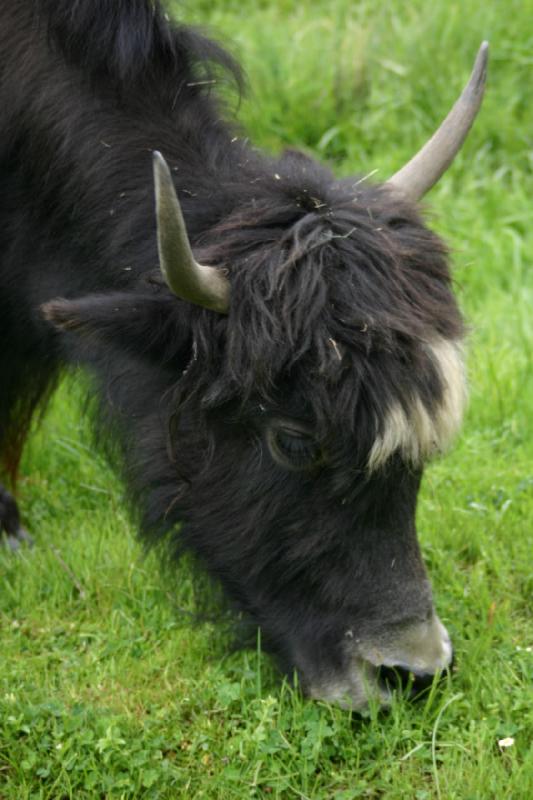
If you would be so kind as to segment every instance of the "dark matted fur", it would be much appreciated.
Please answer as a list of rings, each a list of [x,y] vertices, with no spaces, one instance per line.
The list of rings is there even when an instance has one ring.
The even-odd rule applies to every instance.
[[[158,3],[147,0],[0,0],[0,324],[2,391],[0,395],[0,450],[9,471],[14,472],[32,413],[64,364],[84,362],[96,376],[104,424],[121,444],[125,478],[142,516],[142,532],[148,542],[166,538],[173,553],[189,547],[282,651],[288,663],[314,673],[343,657],[337,642],[347,623],[367,631],[429,608],[430,595],[416,541],[414,516],[420,473],[395,457],[373,476],[365,473],[367,454],[394,399],[407,406],[415,393],[432,409],[444,389],[423,345],[437,336],[457,339],[463,327],[451,290],[445,248],[423,224],[416,209],[386,188],[352,180],[337,181],[325,167],[294,151],[274,160],[254,150],[228,120],[216,84],[230,79],[242,87],[240,69],[226,52],[191,28],[170,25]],[[232,309],[227,317],[186,304],[169,293],[158,272],[151,163],[152,150],[160,149],[171,166],[193,247],[199,260],[229,270]],[[264,437],[279,415],[308,421],[328,458],[314,470],[283,470],[272,458]]]

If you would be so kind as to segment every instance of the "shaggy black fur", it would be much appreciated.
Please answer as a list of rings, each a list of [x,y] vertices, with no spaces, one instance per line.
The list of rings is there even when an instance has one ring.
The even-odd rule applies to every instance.
[[[0,448],[7,470],[14,474],[30,419],[64,364],[83,362],[93,372],[99,389],[102,423],[120,444],[125,478],[142,516],[142,533],[149,543],[164,538],[174,555],[188,547],[222,583],[228,595],[262,625],[271,644],[310,681],[343,665],[342,633],[348,626],[364,637],[399,622],[424,617],[432,604],[416,540],[414,517],[420,473],[397,456],[371,477],[365,470],[368,454],[392,401],[408,406],[415,393],[431,411],[442,397],[443,386],[423,344],[437,337],[459,338],[463,325],[452,294],[445,250],[440,240],[424,226],[415,208],[385,187],[334,178],[327,169],[295,151],[274,160],[254,150],[227,120],[216,86],[227,79],[243,84],[238,66],[220,47],[188,27],[172,27],[157,2],[146,0],[0,0],[0,337],[1,343]],[[151,165],[152,150],[160,149],[171,166],[192,243],[200,261],[229,270],[232,308],[226,318],[173,298],[158,272]],[[303,435],[287,429],[287,421],[306,425]]]

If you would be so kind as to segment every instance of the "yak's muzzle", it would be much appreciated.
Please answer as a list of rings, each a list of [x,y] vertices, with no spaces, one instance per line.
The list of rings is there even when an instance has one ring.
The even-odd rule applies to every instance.
[[[390,703],[393,690],[399,686],[410,685],[414,694],[432,682],[435,675],[443,673],[452,664],[453,650],[448,632],[434,612],[427,620],[404,625],[398,629],[380,634],[373,641],[357,639],[350,630],[346,632],[347,668],[343,674],[325,676],[308,685],[308,693],[313,697],[363,712],[371,701],[385,706]]]

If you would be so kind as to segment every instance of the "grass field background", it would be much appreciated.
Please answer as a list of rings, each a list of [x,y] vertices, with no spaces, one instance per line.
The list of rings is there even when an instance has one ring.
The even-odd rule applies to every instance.
[[[481,39],[492,42],[489,87],[482,114],[457,162],[427,200],[431,223],[453,247],[457,291],[472,328],[468,342],[471,401],[464,431],[453,452],[427,469],[418,512],[419,535],[432,577],[439,613],[453,635],[458,664],[450,679],[416,706],[397,699],[389,714],[363,720],[322,703],[307,701],[279,679],[261,648],[232,653],[229,627],[215,620],[193,625],[196,592],[187,563],[180,564],[173,580],[161,579],[155,559],[143,557],[123,503],[121,486],[98,454],[91,451],[76,378],[65,382],[25,453],[20,503],[37,546],[16,556],[0,551],[0,798],[279,798],[461,800],[533,798],[533,368],[533,4],[528,0],[503,3],[405,2],[256,0],[189,0],[179,17],[207,26],[229,44],[248,70],[251,92],[236,111],[254,142],[275,152],[288,145],[300,147],[331,163],[337,174],[371,173],[384,180],[423,143],[448,109],[466,79]]]

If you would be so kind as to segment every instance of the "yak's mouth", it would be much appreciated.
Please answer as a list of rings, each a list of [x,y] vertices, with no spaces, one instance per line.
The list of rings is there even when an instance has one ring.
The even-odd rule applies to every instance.
[[[446,674],[446,670],[431,674],[418,675],[401,667],[374,666],[368,663],[360,664],[360,671],[346,679],[332,680],[309,688],[308,693],[313,697],[365,715],[373,704],[385,710],[392,705],[393,697],[400,697],[411,702],[417,702],[424,699],[435,682],[440,682]]]
[[[426,694],[428,689],[433,685],[434,681],[440,681],[446,673],[442,672],[431,674],[418,675],[401,667],[393,667],[381,666],[376,669],[376,676],[378,684],[381,690],[387,692],[391,695],[394,692],[400,693],[409,700],[419,700]]]

